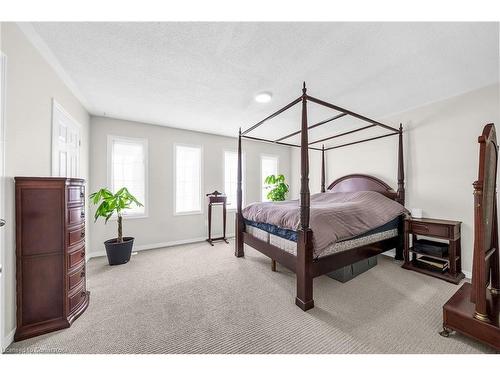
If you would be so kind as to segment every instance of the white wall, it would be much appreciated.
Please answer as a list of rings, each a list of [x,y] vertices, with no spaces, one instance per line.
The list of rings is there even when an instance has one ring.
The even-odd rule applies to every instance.
[[[147,124],[102,117],[91,117],[91,136],[92,152],[90,162],[90,190],[94,191],[107,185],[106,147],[108,135],[144,138],[148,139],[149,197],[147,218],[135,218],[124,219],[124,235],[135,237],[135,249],[159,247],[183,241],[206,239],[207,235],[207,213],[206,200],[202,201],[203,214],[185,215],[174,216],[173,187],[174,143],[181,143],[203,146],[203,194],[217,190],[224,191],[223,155],[226,150],[237,151],[237,139]],[[290,176],[290,148],[249,141],[243,141],[243,151],[245,155],[246,175],[246,203],[260,200],[260,154],[273,154],[278,156],[280,173]],[[91,224],[92,235],[89,250],[90,254],[95,256],[104,254],[103,241],[116,237],[116,222],[110,221],[106,225],[100,220]],[[214,208],[213,226],[215,234],[221,232],[221,218],[219,209]],[[227,234],[234,234],[234,211],[229,211],[227,219]]]
[[[88,161],[89,117],[85,109],[65,85],[52,68],[42,57],[16,25],[12,23],[2,23],[1,50],[7,55],[6,132],[6,218],[7,222],[4,271],[6,283],[5,303],[6,309],[6,322],[4,335],[10,335],[15,328],[16,321],[15,312],[15,248],[14,207],[14,176],[51,176],[51,158],[52,98],[56,99],[81,125],[82,144],[81,151],[81,174],[84,179],[88,177],[89,165]]]
[[[479,150],[477,139],[486,123],[493,122],[500,128],[500,106],[499,85],[493,85],[441,101],[429,104],[381,119],[385,123],[396,127],[403,122],[404,132],[404,146],[406,181],[406,208],[423,208],[424,216],[462,221],[462,268],[469,276],[472,268],[473,225],[473,194],[472,183],[477,179],[478,157]],[[353,173],[365,173],[377,176],[397,189],[397,136],[334,150],[327,153],[327,184],[340,176]],[[295,149],[292,156],[293,164],[292,168],[293,196],[297,197],[299,192],[300,166],[300,155]],[[311,192],[319,192],[319,183],[320,159],[316,157],[315,161],[311,161]]]

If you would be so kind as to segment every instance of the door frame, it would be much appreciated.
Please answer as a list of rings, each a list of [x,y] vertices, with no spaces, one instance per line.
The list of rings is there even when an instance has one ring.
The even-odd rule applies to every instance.
[[[7,61],[7,57],[0,49],[0,218],[5,218],[5,148],[6,142],[5,135],[6,111]],[[6,315],[5,292],[5,270],[3,269],[0,275],[0,352],[3,353],[6,348],[5,346],[9,344],[6,339],[5,324]],[[0,262],[4,268],[5,266],[5,226],[0,232]]]

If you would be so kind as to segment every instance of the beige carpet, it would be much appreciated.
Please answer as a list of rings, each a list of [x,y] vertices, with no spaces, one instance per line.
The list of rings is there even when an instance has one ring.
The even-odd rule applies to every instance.
[[[323,276],[314,280],[315,308],[305,313],[295,306],[295,276],[280,266],[276,274],[270,271],[270,259],[247,247],[245,259],[233,257],[233,245],[219,243],[212,247],[205,243],[141,252],[126,265],[109,267],[105,258],[92,259],[88,264],[88,289],[92,292],[89,309],[68,329],[12,344],[7,351],[13,353],[320,353],[473,353],[492,352],[488,348],[457,334],[445,339],[437,334],[441,327],[441,307],[458,288],[454,285],[400,268],[398,263],[385,256],[379,256],[379,264],[373,269],[344,284]]]

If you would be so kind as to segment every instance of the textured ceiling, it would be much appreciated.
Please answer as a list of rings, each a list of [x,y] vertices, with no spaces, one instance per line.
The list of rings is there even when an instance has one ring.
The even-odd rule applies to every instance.
[[[306,80],[309,94],[377,119],[387,115],[494,83],[499,81],[499,36],[498,23],[33,23],[34,28],[86,99],[92,114],[101,115],[233,136],[239,127],[246,128],[301,95],[301,82]],[[287,131],[297,130],[301,121],[298,107],[258,131],[255,135],[278,136]],[[311,104],[310,124],[332,116],[334,112]],[[261,91],[271,91],[274,97],[270,103],[262,104],[254,102],[254,95]],[[340,132],[355,124],[339,125]]]

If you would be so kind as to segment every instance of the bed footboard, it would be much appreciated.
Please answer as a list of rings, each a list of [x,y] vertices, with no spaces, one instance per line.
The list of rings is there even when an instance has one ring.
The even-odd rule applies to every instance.
[[[249,234],[250,233],[243,232],[243,242],[265,255],[274,260],[291,271],[295,273],[297,265],[297,257],[287,252],[282,249]]]

